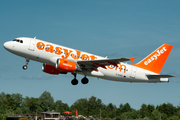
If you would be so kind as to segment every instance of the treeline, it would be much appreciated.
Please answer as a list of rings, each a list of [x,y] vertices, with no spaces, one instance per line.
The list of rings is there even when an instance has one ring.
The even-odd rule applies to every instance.
[[[42,93],[42,95],[38,98],[31,97],[27,97],[23,98],[21,94],[18,93],[14,94],[5,94],[3,91],[0,95],[0,119],[10,114],[40,114],[43,110],[44,112],[48,111],[52,111],[53,110],[61,113],[62,114],[66,111],[71,111],[73,116],[74,115],[76,114],[76,110],[78,110],[78,114],[85,116],[92,116],[95,118],[100,118],[100,116],[103,118],[113,118],[125,120],[126,119],[143,119],[160,120],[158,119],[165,120],[180,120],[180,106],[173,106],[172,104],[168,103],[164,103],[160,105],[156,106],[148,104],[149,105],[143,104],[142,104],[140,109],[138,110],[133,109],[128,103],[124,104],[120,104],[117,108],[112,102],[106,105],[102,102],[102,100],[97,98],[93,96],[89,99],[85,98],[78,99],[78,100],[74,102],[74,104],[70,106],[69,107],[67,103],[64,103],[60,100],[54,101],[54,99],[49,92],[46,91]]]

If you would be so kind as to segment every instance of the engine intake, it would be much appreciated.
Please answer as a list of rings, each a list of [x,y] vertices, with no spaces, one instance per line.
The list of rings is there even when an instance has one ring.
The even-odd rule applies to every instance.
[[[74,62],[67,60],[61,59],[57,59],[56,68],[57,70],[67,72],[75,72],[73,71],[81,72],[82,71],[78,64]]]

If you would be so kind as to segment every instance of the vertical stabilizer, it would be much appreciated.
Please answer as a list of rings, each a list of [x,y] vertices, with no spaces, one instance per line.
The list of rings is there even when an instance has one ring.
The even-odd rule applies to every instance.
[[[172,45],[164,44],[161,46],[145,58],[143,60],[136,64],[134,64],[134,66],[138,67],[154,72],[158,74],[160,73],[162,68],[163,68],[164,64],[165,63],[167,58],[168,58],[169,54],[170,53],[173,46]]]

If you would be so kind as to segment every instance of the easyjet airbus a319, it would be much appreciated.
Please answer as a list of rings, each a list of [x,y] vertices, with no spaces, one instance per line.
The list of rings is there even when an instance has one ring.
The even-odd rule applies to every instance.
[[[161,70],[173,46],[166,44],[164,44],[157,49],[137,64],[132,64],[122,63],[125,61],[133,61],[134,58],[122,58],[110,59],[106,57],[103,57],[70,48],[59,45],[44,41],[34,38],[23,37],[19,37],[11,41],[4,43],[4,48],[10,52],[14,54],[26,58],[26,65],[23,66],[23,69],[26,71],[29,60],[32,60],[43,63],[42,70],[46,73],[55,75],[62,74],[72,73],[74,79],[70,82],[74,85],[78,85],[78,80],[76,79],[76,75],[81,74],[85,76],[81,79],[82,84],[87,84],[89,81],[87,77],[88,76],[100,78],[108,80],[126,82],[143,82],[150,83],[165,82],[169,82],[169,77],[174,77],[171,75],[160,75]]]

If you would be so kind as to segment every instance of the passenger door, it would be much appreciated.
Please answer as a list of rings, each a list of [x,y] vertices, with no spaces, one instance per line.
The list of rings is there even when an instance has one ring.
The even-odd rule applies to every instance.
[[[36,39],[31,39],[30,42],[29,46],[29,50],[34,51],[35,47]]]

